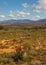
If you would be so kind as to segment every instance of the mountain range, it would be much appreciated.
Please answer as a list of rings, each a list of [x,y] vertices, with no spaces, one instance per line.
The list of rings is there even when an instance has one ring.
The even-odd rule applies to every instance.
[[[46,19],[41,19],[36,21],[25,19],[24,19],[20,20],[22,19],[18,20],[11,19],[11,20],[0,21],[0,24],[4,24],[5,25],[10,24],[8,25],[13,24],[19,25],[28,24],[46,24]]]

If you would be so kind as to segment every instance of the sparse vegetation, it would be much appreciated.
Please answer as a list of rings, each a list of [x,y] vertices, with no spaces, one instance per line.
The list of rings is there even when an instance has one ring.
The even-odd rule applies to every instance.
[[[46,26],[42,26],[44,25],[40,26],[39,25],[37,26],[38,25],[34,26],[27,25],[21,26],[13,26],[9,25],[11,26],[7,26],[3,25],[5,26],[0,26],[0,65],[46,65]]]

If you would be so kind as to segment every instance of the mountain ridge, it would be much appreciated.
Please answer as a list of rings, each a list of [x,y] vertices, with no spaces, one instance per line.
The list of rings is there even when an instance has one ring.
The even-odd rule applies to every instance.
[[[22,19],[14,20],[16,19],[12,19],[10,20],[0,21],[0,24],[10,24],[8,25],[13,24],[19,25],[26,24],[46,24],[46,19],[41,19],[36,21],[27,19]]]

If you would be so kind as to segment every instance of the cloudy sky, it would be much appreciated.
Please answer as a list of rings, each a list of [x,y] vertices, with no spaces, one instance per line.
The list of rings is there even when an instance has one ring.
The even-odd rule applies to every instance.
[[[26,19],[37,20],[46,18],[46,0],[0,0],[0,21],[3,20],[16,19]]]

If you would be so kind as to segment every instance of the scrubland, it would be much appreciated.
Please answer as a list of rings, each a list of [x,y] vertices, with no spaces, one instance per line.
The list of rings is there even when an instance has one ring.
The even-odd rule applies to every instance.
[[[26,25],[22,26],[24,25],[21,26],[17,25],[19,26],[15,25],[5,25],[1,26],[0,24],[0,65],[46,65],[46,25],[42,26],[41,24],[40,26],[38,25],[39,26],[35,25],[35,26],[30,25]]]

